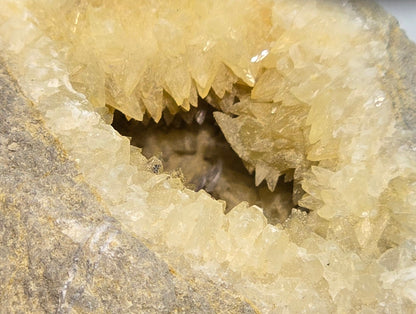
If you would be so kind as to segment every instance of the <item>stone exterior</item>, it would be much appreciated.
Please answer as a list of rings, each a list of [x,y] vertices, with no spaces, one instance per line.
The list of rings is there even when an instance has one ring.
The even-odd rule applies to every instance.
[[[161,312],[225,312],[252,313],[253,309],[229,290],[202,278],[184,278],[179,276],[135,237],[123,230],[118,222],[110,216],[96,195],[86,183],[73,163],[69,160],[59,144],[44,127],[42,119],[28,100],[23,97],[16,83],[5,70],[4,65],[0,65],[0,260],[0,313],[41,313],[92,312],[96,313]]]

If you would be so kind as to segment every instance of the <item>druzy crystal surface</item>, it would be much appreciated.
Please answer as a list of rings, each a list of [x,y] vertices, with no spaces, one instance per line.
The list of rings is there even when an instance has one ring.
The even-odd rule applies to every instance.
[[[238,292],[262,311],[391,312],[414,310],[416,301],[416,219],[415,92],[412,84],[416,65],[410,53],[414,47],[403,36],[394,20],[368,1],[360,7],[353,1],[185,1],[99,1],[3,1],[0,5],[0,29],[2,49],[23,90],[43,114],[46,122],[114,216],[177,269],[190,268],[231,284]],[[224,202],[214,200],[204,191],[195,192],[185,188],[181,179],[159,171],[158,159],[146,157],[110,126],[114,107],[133,119],[165,119],[198,105],[198,96],[203,98],[217,110],[214,116],[225,137],[250,171],[254,171],[256,184],[266,181],[270,190],[274,190],[280,175],[294,182],[294,201],[310,211],[309,215],[294,209],[289,219],[282,224],[268,224],[261,208],[242,202],[224,215]]]

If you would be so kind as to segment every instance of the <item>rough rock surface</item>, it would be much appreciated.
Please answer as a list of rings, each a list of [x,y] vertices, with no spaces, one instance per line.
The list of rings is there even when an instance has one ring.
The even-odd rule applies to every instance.
[[[225,37],[227,60],[245,61],[225,71],[220,83],[212,86],[228,115],[222,114],[223,129],[228,131],[230,144],[235,134],[234,148],[244,160],[244,150],[263,153],[264,161],[254,154],[247,155],[256,165],[256,182],[264,180],[273,188],[278,172],[271,165],[294,168],[281,161],[308,161],[306,167],[300,167],[298,180],[306,194],[297,203],[311,211],[308,215],[294,211],[285,225],[268,225],[260,208],[241,203],[225,215],[222,204],[202,191],[196,193],[184,188],[181,182],[165,173],[149,172],[149,165],[160,170],[160,164],[151,164],[108,124],[112,116],[93,105],[94,96],[103,96],[104,83],[99,91],[80,88],[80,83],[103,82],[103,72],[87,67],[79,73],[80,66],[67,53],[71,47],[77,47],[89,66],[102,57],[94,57],[92,39],[98,39],[99,47],[107,42],[104,56],[115,55],[108,61],[142,61],[143,51],[150,46],[145,41],[137,53],[114,47],[130,45],[134,52],[138,47],[129,37],[109,36],[108,29],[96,23],[97,28],[84,38],[85,48],[46,31],[57,30],[67,36],[77,30],[87,30],[81,25],[83,8],[72,1],[30,1],[34,6],[28,9],[23,1],[0,1],[0,46],[9,67],[23,91],[41,113],[47,127],[55,135],[79,168],[87,183],[94,187],[112,215],[162,257],[181,274],[187,274],[189,266],[202,272],[214,281],[227,282],[264,312],[361,312],[414,312],[416,301],[416,214],[416,164],[414,138],[414,61],[411,56],[414,48],[400,32],[396,22],[366,1],[329,1],[275,0],[269,2],[270,22],[285,33],[268,32],[270,25],[259,26],[263,21],[263,9],[254,14],[251,6],[239,5],[249,18],[258,17],[253,23],[248,23],[241,11],[215,7],[219,14],[206,14],[207,18],[225,15],[223,22],[234,22],[227,14],[233,12],[237,26],[253,27],[247,37],[240,27],[238,46]],[[181,102],[189,75],[179,76],[177,71],[189,68],[168,66],[159,60],[160,53],[152,53],[163,78],[168,81],[176,106],[189,107],[189,102]],[[172,30],[184,28],[166,27],[166,20],[156,15],[155,20],[161,22],[162,37],[157,40],[170,53],[175,52],[174,43],[181,43],[181,32],[176,32],[179,40],[168,40]],[[125,18],[139,2],[125,0],[125,9],[119,9],[121,32],[130,27],[133,35],[142,40],[132,22],[141,20]],[[265,52],[263,45],[251,47],[260,38],[256,31],[282,36],[264,60]],[[261,58],[270,71],[263,72],[250,92],[250,76],[244,75]],[[173,26],[194,22],[193,18],[176,18],[182,7],[178,0],[178,10],[159,1],[162,7],[173,11],[165,15]],[[202,56],[201,62],[192,62],[202,85],[206,72],[212,68]],[[125,69],[137,70],[137,66],[123,65],[116,77],[125,89],[137,81],[124,80]],[[115,18],[117,12],[110,7],[104,12],[96,12],[92,21]],[[277,141],[290,135],[301,155],[291,154],[292,142]],[[159,119],[161,111],[149,100],[147,110]],[[214,95],[206,94],[212,82],[208,80],[203,89],[195,87],[201,97]],[[235,97],[224,97],[227,85],[241,103],[234,104]],[[111,2],[85,1],[91,4],[92,13],[101,5]],[[245,55],[243,60],[232,55],[232,46]],[[67,32],[61,25],[68,16],[70,24]],[[288,155],[275,154],[288,144]],[[237,77],[249,79],[243,89]],[[226,36],[231,35],[227,27],[218,27]],[[146,72],[145,82],[150,83],[148,74],[156,74],[154,70]],[[116,89],[112,88],[120,102],[125,102]],[[212,298],[224,299],[212,293],[206,293]],[[164,95],[158,85],[154,93]],[[239,4],[260,2],[242,0]],[[125,58],[120,56],[120,51],[128,52]],[[130,59],[129,56],[140,56],[140,60]],[[306,126],[303,136],[297,132]],[[39,8],[42,14],[33,16]]]
[[[76,312],[110,312],[115,313],[138,312],[253,312],[252,308],[229,291],[201,278],[189,278],[185,280],[180,277],[136,238],[121,229],[120,224],[108,215],[102,205],[72,162],[68,160],[60,145],[45,128],[39,115],[22,95],[15,82],[0,64],[0,262],[0,312],[64,313],[72,310]]]
[[[384,21],[388,21],[391,25],[391,29],[389,33],[387,51],[389,57],[390,63],[389,71],[387,71],[383,82],[384,88],[392,99],[396,112],[397,120],[402,127],[414,131],[416,124],[416,111],[414,107],[416,99],[416,90],[414,87],[416,83],[416,45],[411,41],[407,37],[399,27],[398,22],[391,16],[385,12],[383,8],[373,1],[369,0],[352,0],[354,8],[361,16],[364,20],[368,20],[381,25]],[[412,139],[416,140],[414,136]]]

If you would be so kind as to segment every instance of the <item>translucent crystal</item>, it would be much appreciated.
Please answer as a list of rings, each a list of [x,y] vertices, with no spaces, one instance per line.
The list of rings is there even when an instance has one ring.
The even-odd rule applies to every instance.
[[[210,275],[212,279],[231,284],[248,300],[265,312],[302,311],[332,312],[363,311],[389,312],[414,311],[416,300],[414,268],[415,250],[416,161],[413,126],[405,126],[409,118],[396,112],[403,107],[414,113],[414,97],[401,86],[404,69],[392,69],[391,35],[400,34],[396,24],[388,18],[377,20],[381,12],[365,16],[351,2],[319,1],[199,1],[183,3],[175,0],[167,6],[164,1],[4,1],[0,4],[1,50],[24,92],[44,115],[45,122],[79,166],[87,182],[94,187],[112,214],[179,270],[189,267]],[[164,109],[172,116],[197,104],[197,92],[220,111],[215,117],[227,139],[249,169],[256,171],[256,183],[266,180],[272,190],[280,174],[292,176],[300,194],[298,205],[310,210],[310,214],[295,210],[284,225],[268,225],[261,208],[241,203],[225,215],[223,202],[214,200],[203,191],[194,192],[184,188],[181,180],[161,171],[160,159],[147,160],[96,113],[104,111],[108,121],[108,105],[137,120],[171,118]],[[393,98],[398,89],[405,97]]]

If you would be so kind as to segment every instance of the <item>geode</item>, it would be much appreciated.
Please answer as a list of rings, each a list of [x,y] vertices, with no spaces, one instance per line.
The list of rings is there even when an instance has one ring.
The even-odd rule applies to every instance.
[[[190,1],[186,2],[140,1],[5,1],[0,5],[2,53],[23,91],[42,114],[46,124],[81,170],[87,183],[95,189],[113,217],[167,261],[177,273],[195,273],[229,285],[261,311],[411,311],[416,301],[415,256],[416,160],[415,125],[415,81],[416,49],[399,28],[397,22],[371,1]],[[294,208],[284,223],[268,223],[260,207],[243,201],[225,214],[225,205],[202,190],[195,192],[185,188],[181,178],[162,171],[159,159],[146,157],[110,126],[115,108],[131,119],[169,122],[176,115],[198,117],[198,96],[215,108],[214,117],[225,137],[249,171],[254,172],[256,185],[265,180],[269,189],[274,190],[280,177],[293,182],[293,202],[304,212]]]

